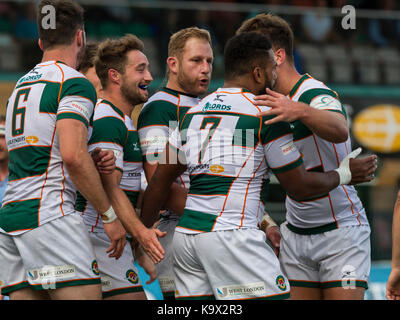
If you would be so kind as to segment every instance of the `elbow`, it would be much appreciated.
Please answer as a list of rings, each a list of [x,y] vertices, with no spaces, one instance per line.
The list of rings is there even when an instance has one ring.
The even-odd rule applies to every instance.
[[[60,154],[63,162],[68,169],[73,169],[78,168],[80,167],[82,162],[81,163],[82,158],[78,153],[74,152],[64,152]]]
[[[338,143],[343,143],[347,141],[349,136],[349,132],[347,127],[348,126],[344,127],[337,128],[334,141],[331,142]]]

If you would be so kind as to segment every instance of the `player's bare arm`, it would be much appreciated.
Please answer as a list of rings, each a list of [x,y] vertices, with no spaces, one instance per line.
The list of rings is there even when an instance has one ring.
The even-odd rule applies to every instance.
[[[293,101],[286,96],[271,90],[267,88],[267,94],[256,96],[254,99],[256,105],[267,106],[271,108],[270,110],[260,113],[260,116],[275,116],[274,118],[265,122],[266,125],[282,121],[291,122],[299,120],[318,136],[330,142],[337,143],[345,142],[348,138],[349,131],[347,122],[343,114],[326,110],[316,109],[304,103]]]
[[[184,206],[186,202],[187,193],[187,189],[175,182],[174,181],[171,185],[168,195],[164,204],[164,207],[182,216]],[[155,163],[145,162],[143,166],[147,181],[150,181],[156,170],[158,165],[158,162]],[[151,225],[158,219],[158,217],[153,217],[155,219]],[[149,227],[150,225],[145,225]],[[147,222],[150,223],[150,220]]]
[[[162,207],[167,200],[169,195],[169,191],[175,179],[186,170],[187,166],[175,161],[177,163],[170,163],[169,158],[169,154],[176,151],[172,151],[168,143],[166,146],[162,156],[161,164],[158,165],[148,185],[144,194],[141,213],[141,219],[146,226],[152,226],[157,219],[160,211]],[[185,205],[181,200],[181,207],[176,209],[182,213]],[[186,197],[184,199],[186,202]]]
[[[87,129],[85,125],[78,120],[70,119],[62,119],[57,121],[56,127],[60,145],[60,150],[63,161],[71,179],[76,187],[83,196],[91,202],[98,212],[105,213],[112,209],[110,202],[102,186],[99,174],[96,169],[87,149]],[[106,232],[111,241],[111,247],[106,251],[111,252],[111,256],[117,258],[121,256],[123,248],[122,244],[125,240],[125,231],[121,226],[119,220],[115,220],[105,224],[107,227]]]
[[[155,263],[156,263],[162,260],[164,256],[164,251],[157,238],[166,234],[156,229],[149,229],[145,227],[136,214],[131,202],[123,190],[119,187],[122,176],[122,172],[116,170],[111,174],[101,174],[101,179],[105,189],[115,210],[117,215],[122,222],[126,230],[135,238],[148,254]]]
[[[392,253],[391,272],[388,279],[386,287],[386,298],[389,300],[400,300],[400,192],[399,190],[393,212],[392,233]]]
[[[286,172],[275,174],[278,180],[291,197],[293,197],[297,200],[307,199],[328,193],[330,191],[339,185],[348,184],[353,184],[367,182],[373,180],[375,171],[377,167],[376,155],[372,155],[364,158],[354,159],[361,151],[361,148],[350,153],[342,162],[338,169],[323,173],[306,171],[303,164],[293,169]]]

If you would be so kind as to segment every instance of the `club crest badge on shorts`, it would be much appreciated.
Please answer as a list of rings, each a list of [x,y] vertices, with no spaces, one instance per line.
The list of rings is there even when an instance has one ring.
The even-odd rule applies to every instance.
[[[97,276],[101,275],[100,274],[97,261],[95,260],[93,260],[91,268],[92,268],[93,273]]]
[[[126,277],[130,283],[131,282],[133,284],[137,284],[139,279],[137,274],[131,269],[129,269],[126,273]]]
[[[287,288],[284,277],[281,275],[279,275],[276,279],[276,284],[280,290],[285,291]]]

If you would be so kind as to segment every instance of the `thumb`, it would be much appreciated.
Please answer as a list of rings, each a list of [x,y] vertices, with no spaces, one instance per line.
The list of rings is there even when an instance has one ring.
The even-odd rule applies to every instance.
[[[349,160],[351,158],[355,158],[361,153],[362,149],[360,146],[359,148],[356,148],[358,149],[352,151],[348,156]]]
[[[159,238],[161,238],[165,236],[166,236],[167,232],[165,231],[161,231],[157,229],[155,229],[156,233]]]

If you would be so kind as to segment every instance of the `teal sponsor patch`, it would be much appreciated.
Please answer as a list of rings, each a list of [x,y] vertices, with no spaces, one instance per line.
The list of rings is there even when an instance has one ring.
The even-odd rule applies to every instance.
[[[212,104],[208,102],[207,102],[203,108],[202,110],[203,112],[210,111],[230,111],[232,108],[232,106],[223,104],[215,104],[217,103]]]

